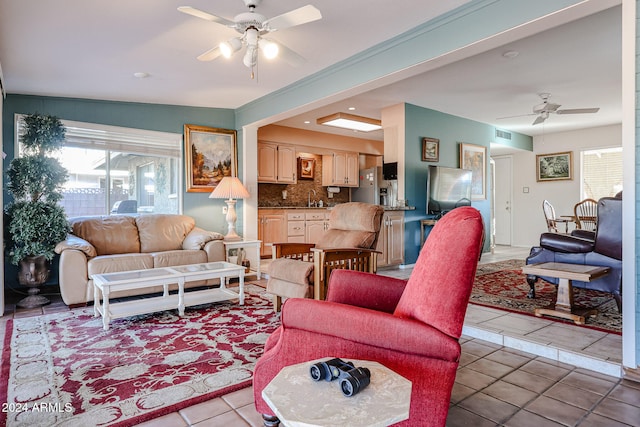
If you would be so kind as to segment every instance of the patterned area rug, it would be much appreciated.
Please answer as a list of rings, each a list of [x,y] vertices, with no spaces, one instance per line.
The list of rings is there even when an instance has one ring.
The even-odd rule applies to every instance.
[[[524,260],[509,260],[501,262],[478,265],[474,286],[470,299],[471,303],[502,309],[523,314],[534,315],[535,308],[545,307],[555,302],[556,296],[556,287],[541,280],[536,283],[536,299],[530,299],[526,297],[530,289],[526,279],[526,275],[521,272],[521,268],[524,264]],[[609,294],[597,291],[574,288],[574,301],[576,307],[596,307],[599,312],[597,316],[588,318],[585,327],[621,334],[622,322],[622,317],[617,308],[615,301]],[[569,321],[546,316],[543,318],[573,324],[575,323]]]
[[[179,317],[176,310],[115,320],[108,331],[103,331],[101,318],[94,318],[92,307],[44,316],[8,320],[3,348],[0,381],[0,401],[6,403],[0,415],[0,425],[15,426],[130,426],[230,392],[250,385],[254,364],[262,353],[265,341],[279,324],[279,315],[275,314],[261,287],[249,284],[245,288],[245,307],[240,307],[236,301],[187,308],[184,316]]]

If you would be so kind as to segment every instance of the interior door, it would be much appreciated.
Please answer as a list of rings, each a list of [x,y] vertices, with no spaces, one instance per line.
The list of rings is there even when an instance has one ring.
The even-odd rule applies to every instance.
[[[512,157],[498,157],[493,159],[495,162],[495,187],[494,191],[495,197],[495,245],[511,245],[512,239],[511,231],[512,229]]]

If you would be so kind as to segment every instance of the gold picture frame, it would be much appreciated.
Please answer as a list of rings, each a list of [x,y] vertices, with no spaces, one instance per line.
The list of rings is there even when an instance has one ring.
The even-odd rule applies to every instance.
[[[485,200],[487,197],[486,185],[487,157],[487,147],[473,144],[459,143],[460,147],[460,168],[473,171],[472,172],[471,200]]]
[[[439,139],[434,138],[424,137],[422,140],[422,161],[433,162],[439,162]]]
[[[562,152],[536,155],[536,177],[538,182],[565,180],[573,180],[573,168],[572,151],[567,152]]]
[[[212,192],[224,176],[237,176],[237,135],[236,130],[223,129],[189,124],[185,124],[184,129],[186,188],[186,192]]]
[[[298,179],[305,180],[313,180],[315,173],[315,159],[306,157],[298,157]]]

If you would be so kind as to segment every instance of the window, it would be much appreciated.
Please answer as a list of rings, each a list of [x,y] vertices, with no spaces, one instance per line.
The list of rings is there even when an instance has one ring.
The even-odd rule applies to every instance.
[[[61,120],[67,129],[65,146],[56,156],[68,171],[69,176],[63,190],[64,196],[60,203],[69,217],[126,213],[182,213],[181,182],[181,155],[182,135]],[[16,128],[21,132],[21,115],[16,117]],[[18,153],[23,152],[18,145]]]
[[[582,199],[589,198],[597,200],[603,197],[610,197],[622,190],[623,175],[622,154],[622,147],[616,147],[614,148],[609,148],[581,151],[581,194]]]

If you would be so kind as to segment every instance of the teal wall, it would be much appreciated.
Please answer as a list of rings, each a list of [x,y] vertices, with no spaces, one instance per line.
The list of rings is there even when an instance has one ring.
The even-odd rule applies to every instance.
[[[235,129],[235,118],[233,110],[225,109],[193,107],[94,100],[8,94],[3,107],[3,149],[7,156],[4,161],[3,170],[6,170],[9,163],[14,157],[14,114],[19,113],[25,114],[32,113],[51,114],[63,119],[84,122],[182,134],[184,124],[193,124],[228,129]],[[210,230],[226,233],[227,225],[222,214],[222,208],[226,204],[221,200],[209,199],[207,193],[186,193],[183,182],[183,214],[194,217],[198,226]],[[238,151],[238,159],[242,156],[241,138],[239,138]],[[242,218],[242,204],[240,201],[237,206],[239,218]],[[241,233],[242,222],[238,221],[237,225],[239,233]],[[4,196],[5,204],[11,200],[5,192]],[[242,170],[242,165],[239,161],[239,174]]]
[[[495,130],[493,126],[405,103],[405,197],[416,210],[405,212],[405,264],[412,264],[416,261],[420,247],[420,220],[426,218],[426,185],[428,165],[438,165],[450,167],[459,167],[459,146],[461,142],[483,146],[487,148],[486,190],[487,200],[472,201],[472,205],[482,213],[486,232],[484,251],[489,251],[490,197],[493,190],[490,186],[489,170],[490,143],[496,141]],[[422,137],[436,138],[440,140],[439,162],[425,162],[421,161]],[[532,137],[512,132],[512,143],[520,148],[532,150]]]

